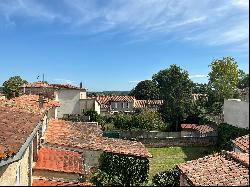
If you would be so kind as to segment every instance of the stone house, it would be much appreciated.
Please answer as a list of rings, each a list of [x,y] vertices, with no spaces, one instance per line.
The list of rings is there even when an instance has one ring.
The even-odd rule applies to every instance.
[[[59,120],[55,120],[51,119],[49,122],[49,125],[43,138],[43,147],[47,147],[67,150],[77,152],[81,155],[84,160],[84,178],[88,179],[93,170],[98,166],[99,162],[99,157],[103,152],[107,152],[127,155],[143,157],[152,157],[143,144],[139,142],[126,140],[116,139],[103,137],[101,127],[95,122],[74,122]]]
[[[248,153],[249,153],[249,134],[244,136],[239,137],[234,140],[232,140],[232,147],[235,152]]]
[[[222,151],[222,152],[200,158],[196,160],[188,161],[185,163],[178,165],[177,168],[180,174],[180,186],[249,186],[249,153],[242,153],[231,151],[232,152],[226,151]]]
[[[86,99],[86,89],[82,88],[82,84],[80,84],[80,87],[73,86],[68,84],[49,84],[46,82],[35,82],[30,84],[24,85],[20,87],[20,91],[22,95],[26,95],[33,94],[37,95],[41,94],[42,95],[46,98],[53,99],[59,102],[60,106],[57,110],[57,114],[58,118],[62,118],[66,114],[82,114],[82,111],[80,107],[80,100],[82,99]]]
[[[50,110],[58,106],[58,102],[49,101],[49,100],[45,103],[40,103],[42,100],[36,95],[29,96],[23,96],[16,98],[12,100],[0,100],[0,146],[0,184],[4,186],[16,185],[20,185],[27,186],[32,184],[32,168],[38,157],[38,150],[41,145],[40,142],[40,137],[42,137],[45,131],[49,117],[53,118],[55,116],[50,116],[49,110]]]
[[[131,113],[138,109],[150,111],[158,111],[163,102],[162,100],[137,100],[132,96],[99,96],[97,97],[89,98],[89,100],[96,100],[96,106],[91,108],[96,110],[98,113],[100,110],[100,115],[105,116],[106,116],[121,112],[127,113]],[[99,104],[99,109],[98,107]]]

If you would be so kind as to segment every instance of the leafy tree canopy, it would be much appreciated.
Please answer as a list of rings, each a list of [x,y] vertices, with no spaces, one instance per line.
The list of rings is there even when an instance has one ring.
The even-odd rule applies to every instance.
[[[170,68],[163,70],[159,71],[157,74],[153,75],[153,81],[155,81],[158,86],[160,90],[160,98],[164,100],[164,103],[161,111],[166,121],[170,122],[174,124],[175,124],[175,130],[178,131],[179,129],[179,124],[181,120],[186,117],[190,109],[192,101],[192,88],[193,82],[189,79],[189,75],[187,71],[183,70],[178,66],[174,64],[170,66]]]
[[[8,80],[3,83],[4,88],[3,89],[4,93],[6,94],[7,98],[11,98],[14,97],[14,92],[15,94],[15,96],[19,96],[19,92],[20,88],[18,88],[24,84],[25,84],[29,83],[25,80],[24,80],[19,76],[13,76],[15,77],[10,77]]]
[[[243,70],[239,70],[239,80],[238,87],[239,89],[243,89],[247,87],[249,87],[249,74],[246,74]]]
[[[136,99],[141,100],[152,100],[159,99],[159,90],[156,84],[151,80],[145,80],[140,82],[139,82],[135,88],[130,92],[130,95],[135,96]]]
[[[217,59],[212,62],[209,66],[211,67],[211,71],[209,74],[209,83],[208,83],[210,87],[213,91],[218,101],[221,102],[225,99],[233,98],[237,88],[239,81],[239,72],[237,63],[234,58],[230,57],[225,57],[222,59]]]

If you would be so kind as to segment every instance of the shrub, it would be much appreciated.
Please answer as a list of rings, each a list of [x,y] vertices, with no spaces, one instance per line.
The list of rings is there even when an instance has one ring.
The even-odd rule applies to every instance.
[[[117,185],[130,186],[139,185],[144,183],[148,181],[149,162],[147,158],[135,157],[117,154],[107,153],[103,153],[100,158],[99,163],[99,170],[95,173],[93,175],[91,179],[91,182],[95,185]]]
[[[92,109],[93,110],[90,110],[86,111],[84,115],[86,116],[90,116],[90,121],[93,122],[98,122],[100,119],[99,115],[96,111]]]
[[[153,176],[152,181],[154,185],[159,186],[178,186],[179,184],[180,177],[177,169],[175,168],[173,168],[173,169],[162,172],[160,172]]]
[[[239,128],[226,123],[222,123],[218,125],[218,140],[217,147],[220,149],[230,149],[230,141],[238,137],[245,135],[249,133],[249,129]]]

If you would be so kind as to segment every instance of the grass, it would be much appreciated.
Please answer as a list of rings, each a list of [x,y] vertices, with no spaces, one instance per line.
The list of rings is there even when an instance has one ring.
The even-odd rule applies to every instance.
[[[148,148],[149,152],[153,155],[153,158],[149,158],[150,162],[149,181],[149,185],[151,185],[152,178],[156,173],[167,170],[172,168],[176,165],[183,163],[189,160],[193,160],[207,155],[212,153],[214,150],[214,148],[194,147],[186,147],[188,148],[180,147],[170,147],[166,148]]]

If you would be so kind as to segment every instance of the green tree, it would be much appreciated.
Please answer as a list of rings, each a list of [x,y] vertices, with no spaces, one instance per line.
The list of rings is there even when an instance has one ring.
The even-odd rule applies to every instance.
[[[234,95],[237,89],[237,88],[239,81],[239,72],[237,63],[234,58],[230,57],[225,57],[222,59],[217,59],[213,61],[209,67],[211,67],[211,71],[209,74],[209,82],[208,84],[212,90],[218,102],[223,102],[224,99],[234,98]]]
[[[104,153],[100,156],[99,163],[99,170],[95,173],[93,175],[91,179],[91,182],[96,185],[101,186],[112,186],[116,185],[123,186],[138,186],[142,184],[145,184],[148,180],[149,164],[149,160],[146,158],[116,154],[108,153]]]
[[[23,84],[27,84],[28,83],[27,81],[22,79],[20,76],[13,76],[15,77],[10,77],[8,80],[3,83],[4,88],[3,89],[3,90],[7,97],[9,99],[15,96],[19,96],[20,88]]]
[[[160,98],[164,100],[164,103],[161,109],[162,114],[165,120],[170,123],[176,128],[172,129],[178,131],[180,128],[180,121],[182,121],[187,116],[190,111],[190,110],[192,103],[192,82],[189,78],[189,75],[187,71],[183,70],[178,66],[174,64],[170,66],[170,68],[163,70],[159,71],[157,74],[153,75],[153,79],[157,84],[159,88],[160,92]]]
[[[238,87],[239,89],[243,89],[247,87],[249,87],[249,74],[246,74],[243,70],[239,70],[239,80]]]
[[[100,121],[100,117],[98,113],[93,109],[86,111],[84,115],[86,116],[90,116],[90,121],[93,122],[99,122]]]
[[[146,80],[139,82],[135,88],[131,91],[129,95],[134,96],[135,96],[136,99],[141,100],[152,100],[159,99],[159,90],[156,84],[151,80]]]

